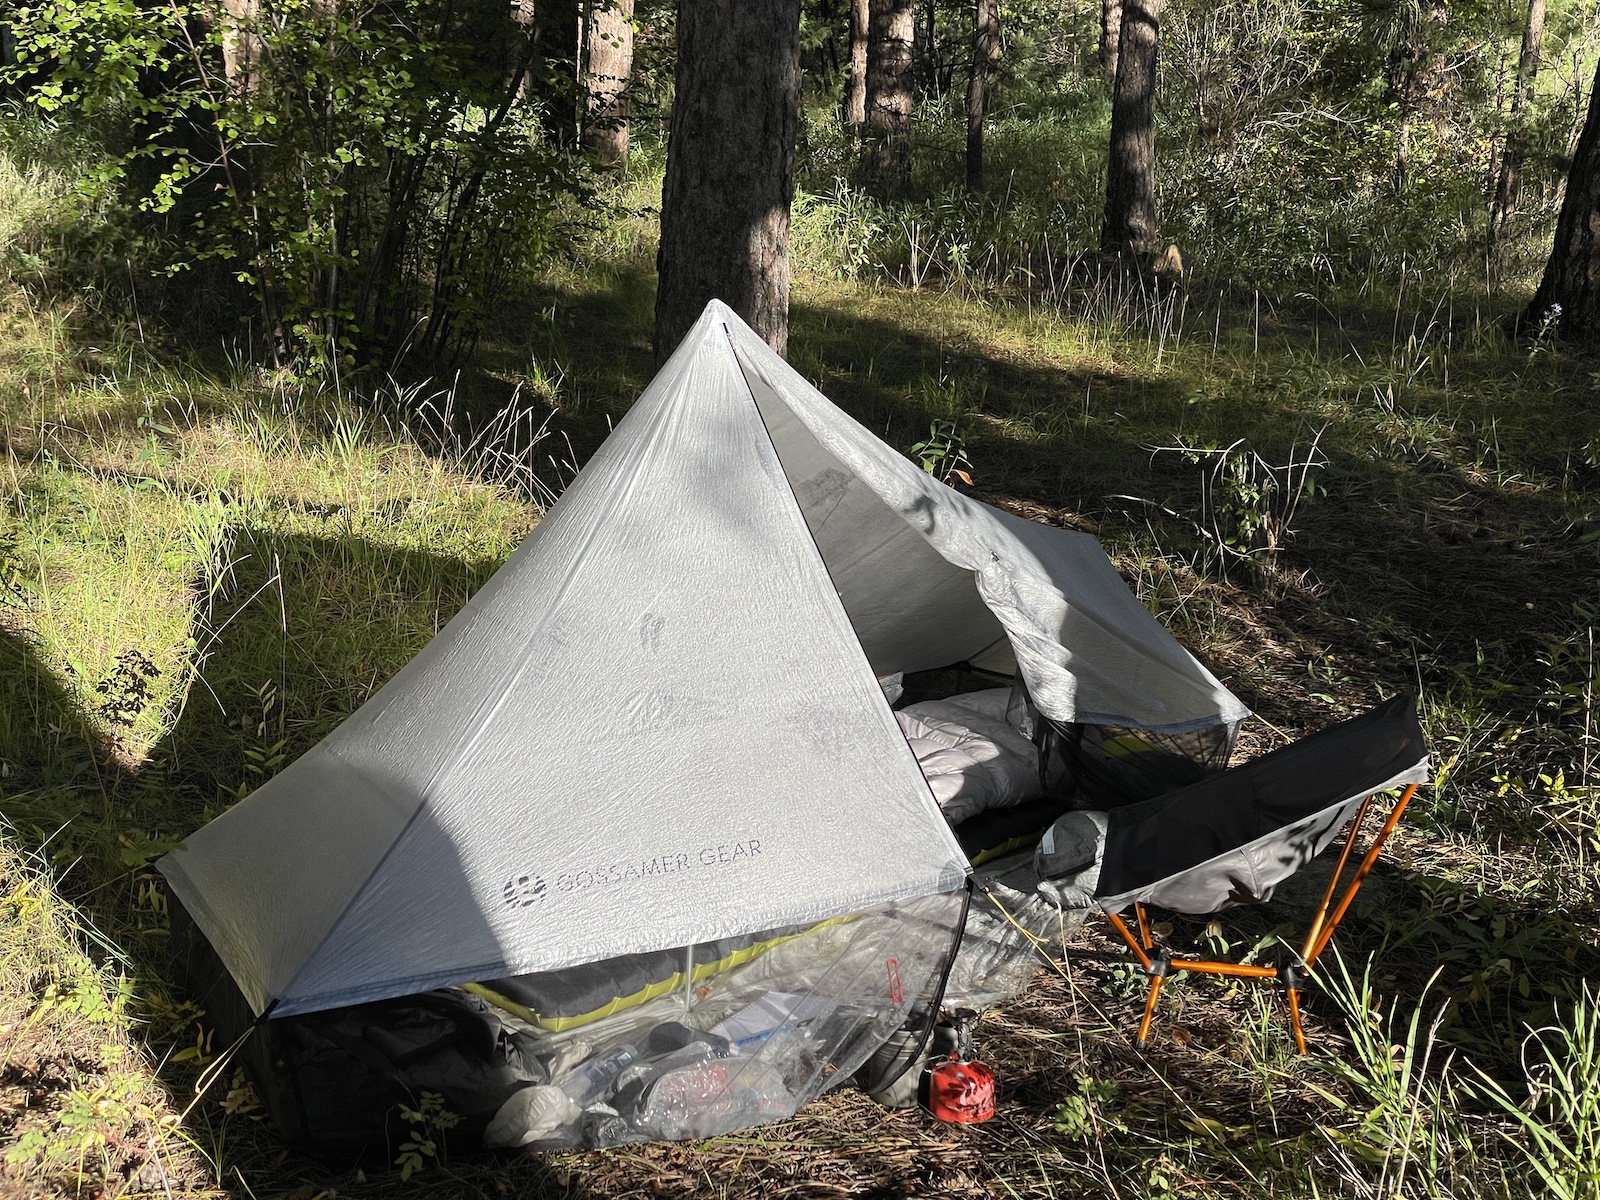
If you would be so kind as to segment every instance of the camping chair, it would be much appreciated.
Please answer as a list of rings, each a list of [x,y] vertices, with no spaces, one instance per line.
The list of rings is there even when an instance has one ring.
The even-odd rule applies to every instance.
[[[1100,911],[1132,952],[1151,982],[1135,1045],[1145,1049],[1163,983],[1173,971],[1278,981],[1285,987],[1297,1051],[1306,1052],[1299,995],[1420,783],[1428,781],[1428,754],[1411,696],[1398,696],[1379,707],[1240,766],[1162,796],[1101,812],[1069,812],[1045,834],[1038,855],[1040,890],[1064,903]],[[1234,905],[1266,902],[1276,887],[1324,850],[1348,820],[1350,833],[1303,943],[1292,961],[1278,967],[1175,957],[1169,949],[1155,946],[1147,904],[1189,916],[1207,916]],[[1340,886],[1375,797],[1396,788],[1404,788],[1341,893]],[[1121,915],[1131,906],[1137,927],[1137,937]]]

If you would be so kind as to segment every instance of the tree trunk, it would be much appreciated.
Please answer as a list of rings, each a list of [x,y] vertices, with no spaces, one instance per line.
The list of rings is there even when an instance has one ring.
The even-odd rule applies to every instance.
[[[1099,54],[1108,81],[1114,84],[1118,67],[1118,57],[1123,7],[1122,0],[1102,0],[1101,25],[1101,35]]]
[[[1487,249],[1491,259],[1515,210],[1521,163],[1524,156],[1523,135],[1519,122],[1532,98],[1539,69],[1547,0],[1529,0],[1518,64],[1517,77],[1511,100],[1509,125],[1502,153],[1491,210]]]
[[[539,39],[540,29],[537,23],[533,0],[511,0],[510,14],[522,42],[514,42],[510,55],[513,62],[533,61]],[[517,100],[527,100],[534,98],[538,93],[538,84],[531,70],[522,70],[511,80]]]
[[[580,78],[586,11],[582,0],[516,0],[511,9],[514,20],[529,31],[528,35],[539,49],[527,74],[523,96],[537,100],[542,110],[542,123],[546,137],[558,146],[571,147],[578,142]]]
[[[1556,229],[1553,247],[1539,287],[1523,318],[1524,327],[1553,331],[1564,340],[1594,345],[1600,343],[1600,71],[1598,67],[1586,117],[1567,179],[1565,194]]]
[[[225,79],[235,94],[255,92],[259,88],[263,44],[259,27],[259,0],[222,0],[223,24],[222,47]]]
[[[940,68],[936,21],[937,0],[926,0],[925,16],[926,20],[924,28],[919,39],[921,43],[921,56],[925,73],[926,90],[936,101],[939,97],[939,74]]]
[[[879,181],[891,192],[902,190],[908,182],[910,128],[913,108],[912,79],[915,32],[916,0],[870,0],[870,13],[866,89],[866,123],[874,142],[874,163]]]
[[[983,188],[984,165],[984,121],[986,109],[987,74],[999,56],[999,25],[997,0],[975,0],[973,54],[967,104],[966,182],[968,190],[977,191]]]
[[[850,0],[850,71],[844,106],[844,119],[846,124],[858,129],[866,122],[867,71],[869,30],[869,0]]]
[[[584,128],[584,145],[601,166],[612,166],[626,160],[629,146],[629,105],[628,90],[632,74],[634,0],[593,0],[587,31],[586,108]]]
[[[1153,127],[1159,24],[1163,0],[1125,0],[1122,6],[1117,71],[1114,88],[1107,179],[1107,196],[1100,248],[1109,253],[1152,254],[1160,247],[1154,188],[1155,158]]]
[[[680,0],[677,30],[678,57],[662,205],[654,347],[658,362],[666,360],[710,299],[721,298],[781,354],[786,350],[789,282],[789,228],[800,83],[799,34],[800,0]]]

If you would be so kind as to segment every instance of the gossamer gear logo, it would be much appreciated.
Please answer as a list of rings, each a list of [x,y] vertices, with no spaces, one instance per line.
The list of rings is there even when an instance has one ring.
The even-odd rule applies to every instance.
[[[509,907],[528,907],[546,898],[552,890],[559,893],[577,893],[688,872],[723,868],[761,857],[763,844],[760,839],[749,839],[704,846],[693,850],[662,853],[646,859],[620,861],[598,866],[563,871],[554,877],[553,889],[542,876],[530,873],[508,878],[503,888],[504,903]]]
[[[527,907],[544,898],[548,890],[545,880],[541,877],[533,875],[520,875],[507,880],[503,888],[504,903],[509,907]]]

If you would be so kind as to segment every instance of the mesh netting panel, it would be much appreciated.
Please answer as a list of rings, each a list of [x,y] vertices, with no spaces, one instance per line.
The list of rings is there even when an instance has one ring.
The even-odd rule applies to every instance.
[[[1084,911],[1064,909],[1037,891],[1038,878],[1031,847],[984,865],[975,871],[975,891],[961,945],[945,991],[943,1008],[948,1012],[964,1008],[983,1010],[1019,997],[1048,959],[1060,957],[1066,940],[1083,924]]]
[[[1227,768],[1238,724],[1219,724],[1177,734],[1106,725],[1075,724],[1051,727],[1051,739],[1081,795],[1080,806],[1106,810],[1161,795],[1197,782]]]

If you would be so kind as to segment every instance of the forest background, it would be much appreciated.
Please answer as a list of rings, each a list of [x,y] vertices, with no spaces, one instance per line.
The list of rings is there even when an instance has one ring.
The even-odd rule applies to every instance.
[[[667,3],[491,4],[484,0],[55,0],[6,13],[0,139],[0,872],[0,1185],[29,1195],[728,1194],[1600,1195],[1600,1008],[1594,997],[1600,828],[1593,627],[1600,604],[1600,425],[1586,292],[1540,289],[1556,267],[1582,262],[1594,173],[1583,173],[1600,26],[1592,1],[1262,0],[1250,3],[836,3],[750,4],[714,47]],[[656,269],[735,259],[663,237],[675,103],[690,55],[744,55],[728,86],[792,92],[793,155],[778,137],[699,139],[703,171],[762,170],[766,254],[727,266],[767,299],[744,312],[824,391],[935,475],[1020,514],[1098,533],[1141,598],[1265,720],[1241,750],[1255,753],[1403,689],[1418,691],[1435,756],[1434,785],[1348,926],[1342,964],[1311,1004],[1315,1053],[1293,1058],[1270,1000],[1191,980],[1173,988],[1161,1043],[1142,1058],[1126,1042],[1143,981],[1090,940],[1021,1003],[984,1021],[980,1044],[1005,1077],[1000,1121],[959,1132],[840,1093],[786,1125],[709,1143],[515,1162],[446,1162],[421,1112],[410,1157],[391,1173],[332,1176],[274,1141],[247,1080],[216,1065],[204,1015],[172,990],[153,858],[291,761],[401,666],[495,569],[636,396],[691,300],[656,284]],[[1266,953],[1306,915],[1293,893],[1236,921],[1175,932],[1211,949]],[[1154,154],[1130,167],[1115,151],[1119,48],[1147,63]],[[1114,223],[1118,178],[1144,188],[1137,221]],[[1132,11],[1151,42],[1118,33]]]

